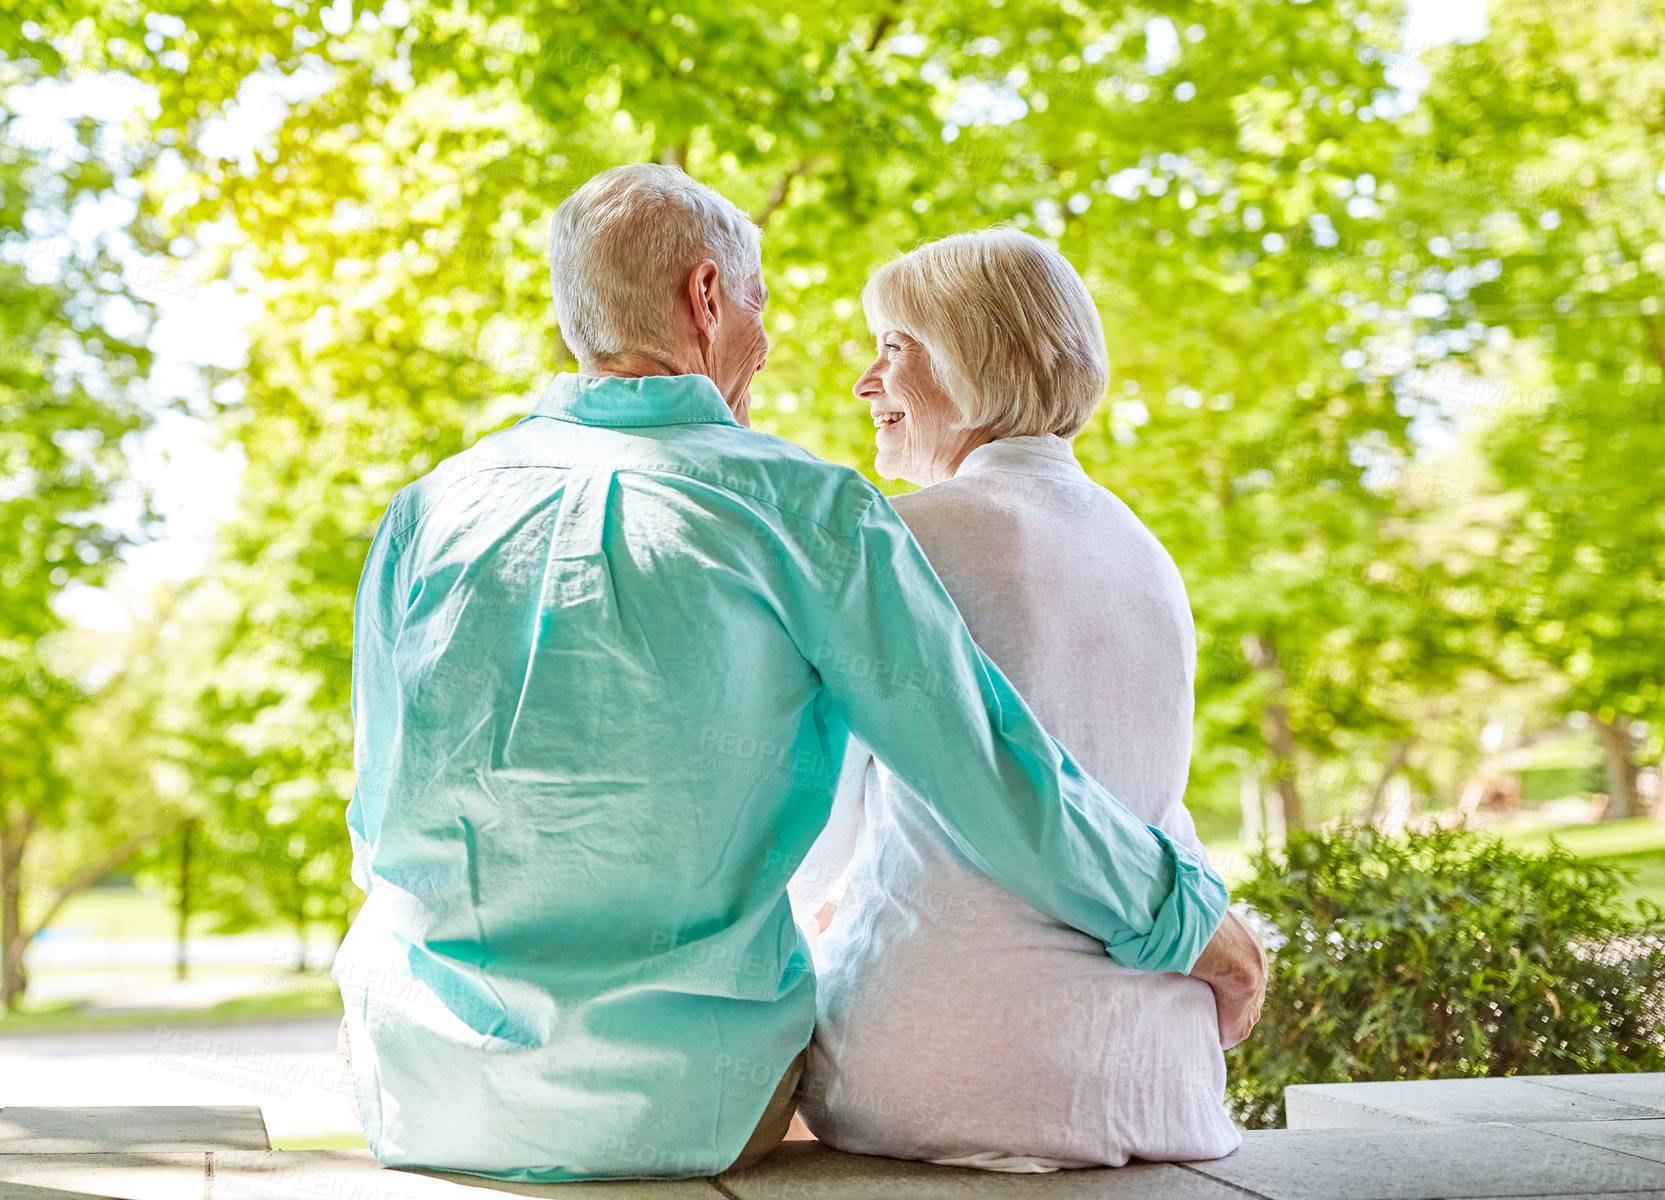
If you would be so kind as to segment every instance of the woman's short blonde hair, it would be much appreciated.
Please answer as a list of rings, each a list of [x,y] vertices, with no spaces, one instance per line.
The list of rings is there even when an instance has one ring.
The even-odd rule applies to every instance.
[[[1101,399],[1108,383],[1107,355],[1100,318],[1082,279],[1063,255],[1039,239],[1011,228],[995,228],[931,241],[881,266],[867,281],[861,296],[868,327],[876,334],[896,329],[926,346],[936,377],[959,411],[961,425],[1003,437],[1053,434],[1071,438],[1083,427]]]

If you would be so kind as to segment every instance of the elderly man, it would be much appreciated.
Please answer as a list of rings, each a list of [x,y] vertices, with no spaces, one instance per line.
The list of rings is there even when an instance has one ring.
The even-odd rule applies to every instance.
[[[1226,890],[1202,860],[1130,816],[1045,731],[977,645],[893,508],[857,474],[747,427],[749,384],[767,354],[758,232],[737,208],[673,168],[639,165],[599,174],[560,206],[552,223],[551,266],[557,322],[581,372],[559,376],[528,417],[445,462],[392,500],[367,557],[355,613],[354,706],[358,785],[349,813],[357,881],[368,897],[336,960],[357,1102],[370,1146],[382,1161],[523,1180],[701,1176],[755,1161],[783,1137],[815,1012],[813,976],[785,894],[792,871],[825,823],[844,739],[851,732],[922,797],[965,856],[1016,895],[1102,942],[1115,962],[1151,971],[1190,971],[1215,985],[1227,1038],[1252,1026],[1263,981],[1258,947],[1226,913]]]

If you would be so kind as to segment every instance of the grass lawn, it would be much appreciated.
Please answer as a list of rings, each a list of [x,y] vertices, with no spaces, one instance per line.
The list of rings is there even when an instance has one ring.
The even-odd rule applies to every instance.
[[[195,1009],[139,1010],[124,1012],[88,1012],[75,1003],[49,1005],[0,1016],[0,1035],[62,1030],[276,1019],[340,1014],[340,998],[326,973],[295,974],[291,986]],[[1577,856],[1617,865],[1635,873],[1626,894],[1631,903],[1645,898],[1665,907],[1665,823],[1640,818],[1619,822],[1516,831],[1501,825],[1492,831],[1522,850],[1544,850],[1553,839]],[[165,899],[126,887],[93,889],[71,900],[54,923],[57,928],[79,927],[80,934],[91,937],[157,937],[173,933],[173,913]],[[1231,885],[1248,875],[1248,848],[1233,839],[1215,839],[1206,844],[1211,861]]]
[[[1629,885],[1627,898],[1633,903],[1644,898],[1665,907],[1665,824],[1646,818],[1634,818],[1623,821],[1567,827],[1550,831],[1536,830],[1516,834],[1501,828],[1500,833],[1510,844],[1523,849],[1545,850],[1552,839],[1577,856],[1619,866],[1635,873]]]
[[[82,936],[108,939],[169,937],[177,934],[177,913],[167,898],[127,885],[90,888],[70,898],[55,917],[50,928],[60,930],[74,929]],[[206,932],[206,918],[191,921],[190,933],[194,934]]]
[[[1538,830],[1516,833],[1503,829],[1498,830],[1510,844],[1527,849],[1546,848],[1551,838],[1579,857],[1609,858],[1665,855],[1665,824],[1645,817],[1590,825],[1570,826],[1548,831]]]
[[[177,912],[170,897],[125,884],[89,888],[71,897],[58,912],[49,928],[62,931],[74,930],[78,936],[105,939],[175,937],[177,933]],[[195,913],[188,924],[190,937],[212,935],[212,914]],[[248,932],[279,932],[293,936],[294,926],[286,924],[270,924],[251,928]],[[35,914],[25,910],[26,921]]]
[[[362,1135],[343,1134],[338,1136],[308,1137],[273,1137],[272,1148],[277,1151],[345,1149],[367,1149],[367,1143]]]
[[[339,1016],[342,1011],[340,996],[329,976],[319,971],[296,975],[293,987],[229,1000],[209,1007],[189,1009],[87,1012],[78,1004],[51,1005],[0,1015],[0,1035],[125,1027],[264,1020],[308,1016]]]
[[[1665,854],[1650,856],[1638,856],[1632,859],[1618,860],[1621,865],[1635,869],[1637,874],[1631,885],[1632,899],[1648,899],[1665,909]]]

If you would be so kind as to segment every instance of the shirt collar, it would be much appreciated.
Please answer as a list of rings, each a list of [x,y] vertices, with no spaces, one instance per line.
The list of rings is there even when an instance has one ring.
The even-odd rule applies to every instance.
[[[597,426],[640,427],[706,423],[739,425],[711,379],[702,375],[651,376],[633,378],[592,376],[572,372],[557,374],[529,414]]]
[[[1053,434],[1039,436],[1023,436],[998,439],[976,447],[962,461],[956,473],[956,477],[1000,471],[1025,475],[1086,482],[1088,477],[1075,458],[1070,441]]]

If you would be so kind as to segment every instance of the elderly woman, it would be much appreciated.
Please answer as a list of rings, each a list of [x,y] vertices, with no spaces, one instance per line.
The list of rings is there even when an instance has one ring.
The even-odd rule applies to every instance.
[[[1184,801],[1191,738],[1194,632],[1183,582],[1169,555],[1121,500],[1089,479],[1070,448],[1106,388],[1108,370],[1100,321],[1083,282],[1060,253],[1024,233],[1003,229],[944,238],[886,264],[872,276],[861,297],[878,355],[853,388],[876,422],[878,473],[926,486],[895,502],[980,644],[1077,760],[1134,813],[1178,843],[1198,844]],[[800,1114],[816,1136],[842,1150],[1017,1172],[1222,1156],[1241,1139],[1223,1107],[1225,1072],[1212,992],[1196,978],[1131,971],[1108,960],[1099,942],[1044,915],[976,870],[932,816],[927,804],[878,763],[857,761],[852,777],[861,824],[837,914],[813,943],[819,984],[818,1022],[800,1098]],[[804,871],[809,884],[826,877],[833,831]]]

